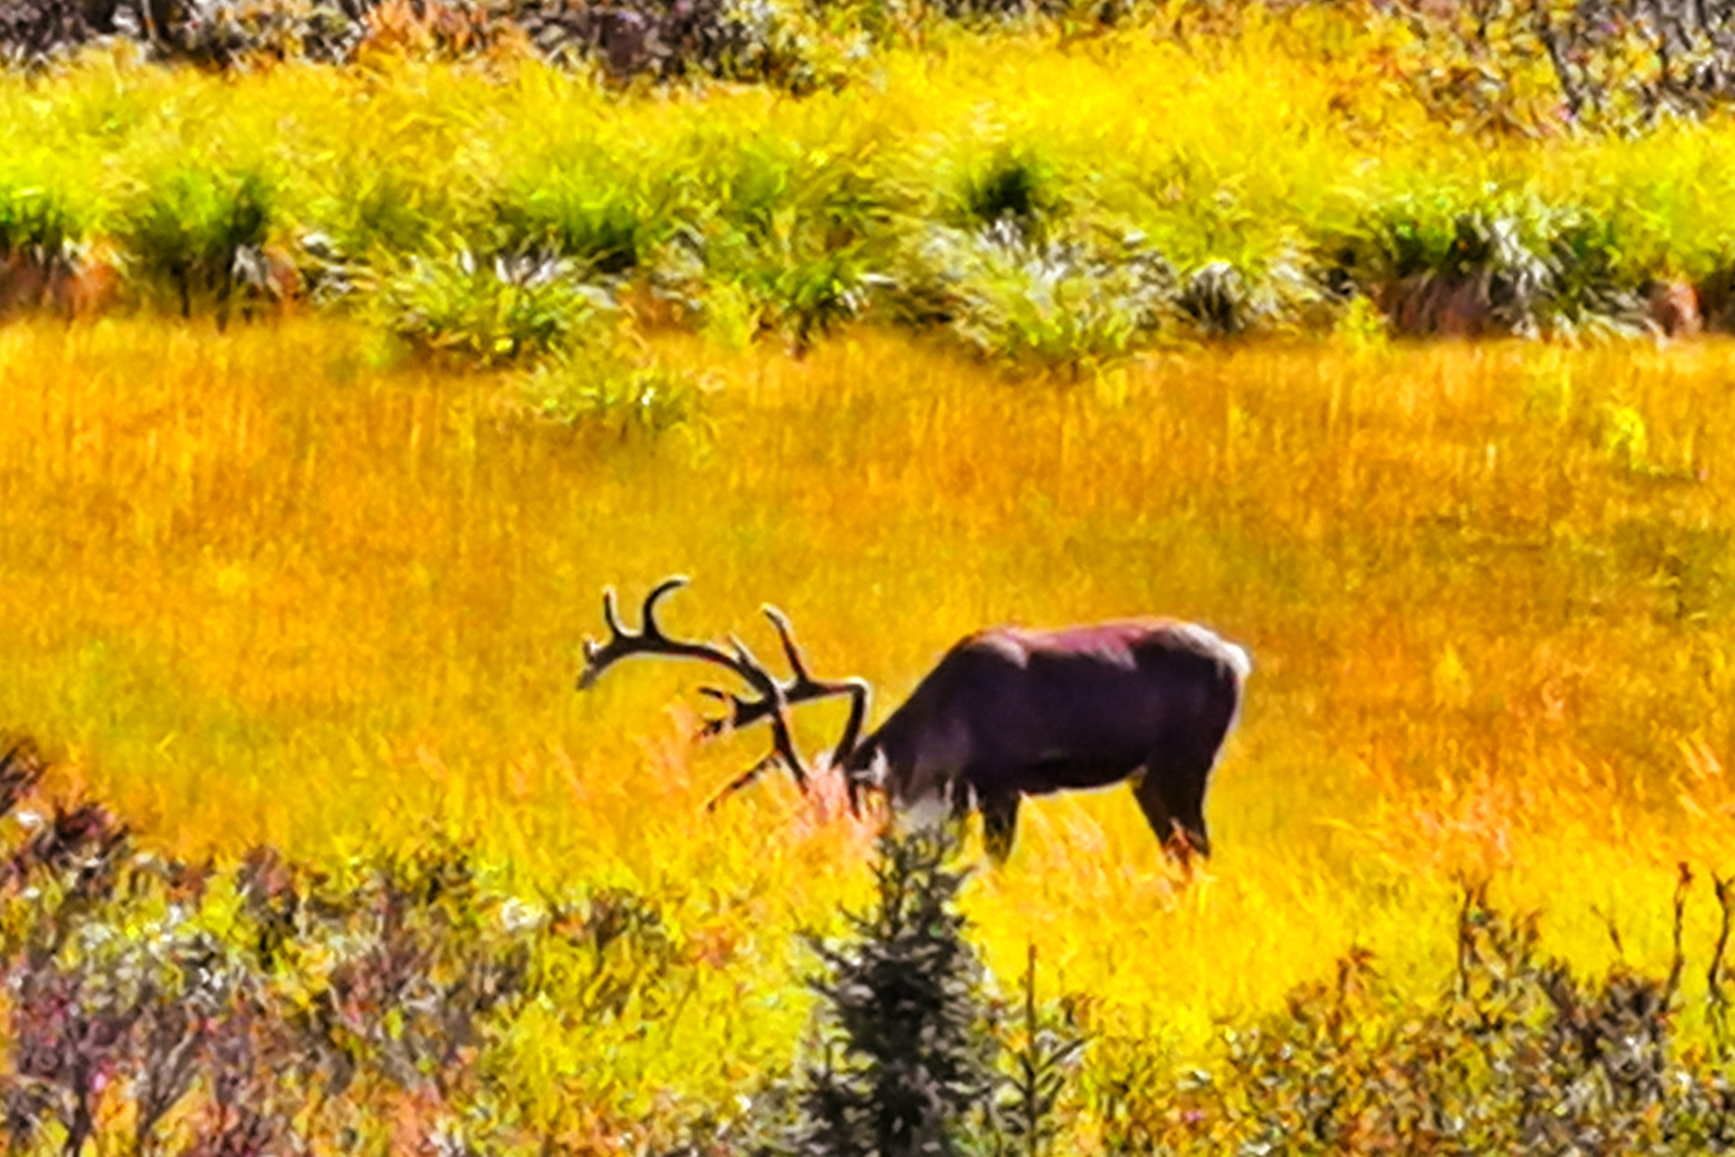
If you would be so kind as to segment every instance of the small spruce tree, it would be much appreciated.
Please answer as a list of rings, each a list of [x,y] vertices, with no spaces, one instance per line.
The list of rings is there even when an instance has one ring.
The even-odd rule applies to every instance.
[[[855,937],[840,946],[813,941],[826,973],[812,983],[827,1004],[828,1037],[823,1058],[803,1075],[799,1122],[788,1141],[804,1157],[902,1157],[965,1154],[985,1149],[993,1127],[997,1048],[991,1007],[981,994],[983,967],[963,934],[966,923],[954,903],[967,872],[948,868],[958,849],[958,837],[938,825],[880,837],[876,867],[877,907],[869,914],[845,913]]]

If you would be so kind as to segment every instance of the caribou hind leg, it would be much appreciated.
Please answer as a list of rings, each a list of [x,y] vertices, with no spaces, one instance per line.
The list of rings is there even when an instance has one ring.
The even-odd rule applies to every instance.
[[[1166,850],[1184,862],[1191,853],[1209,856],[1210,846],[1202,809],[1204,795],[1211,762],[1154,754],[1135,789],[1135,796],[1151,827]]]
[[[1151,828],[1164,847],[1173,833],[1174,821],[1155,779],[1148,771],[1141,774],[1135,784],[1134,791],[1135,797]]]

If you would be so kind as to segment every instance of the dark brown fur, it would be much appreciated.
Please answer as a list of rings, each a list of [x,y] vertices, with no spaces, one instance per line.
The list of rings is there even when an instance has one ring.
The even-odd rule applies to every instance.
[[[586,639],[579,689],[591,687],[612,664],[634,655],[654,655],[700,661],[731,671],[749,685],[754,698],[715,688],[705,689],[729,711],[705,724],[705,736],[770,721],[773,751],[713,797],[711,806],[756,780],[767,767],[785,764],[805,791],[810,777],[792,739],[787,713],[793,705],[833,697],[850,698],[850,714],[830,761],[844,773],[853,807],[863,786],[883,789],[897,806],[940,800],[960,815],[975,807],[983,813],[986,848],[998,860],[1011,852],[1021,798],[1134,780],[1136,798],[1161,842],[1180,858],[1210,852],[1202,808],[1208,779],[1239,708],[1242,685],[1252,666],[1245,651],[1197,625],[1159,619],[1131,619],[1045,631],[999,626],[962,639],[875,732],[859,739],[868,708],[869,686],[862,680],[823,681],[811,677],[783,613],[764,607],[793,671],[789,680],[777,680],[737,639],[728,648],[666,636],[655,617],[657,602],[688,581],[676,575],[658,584],[645,598],[640,631],[629,630],[619,619],[612,589],[604,593],[603,611],[611,637],[601,643]]]
[[[896,804],[946,798],[956,809],[980,808],[990,854],[1003,859],[1011,850],[1021,797],[1135,781],[1135,796],[1160,840],[1176,840],[1180,854],[1210,852],[1202,810],[1208,778],[1238,710],[1243,680],[1251,668],[1245,652],[1197,625],[1139,618],[1046,632],[1000,627],[970,636],[954,646],[901,707],[845,757],[845,772],[858,779],[878,770],[882,785]]]

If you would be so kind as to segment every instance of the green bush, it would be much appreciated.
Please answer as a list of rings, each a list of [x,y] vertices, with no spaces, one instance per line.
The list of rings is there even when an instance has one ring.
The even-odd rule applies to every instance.
[[[1061,189],[1061,183],[1052,166],[1038,154],[1028,149],[1002,149],[980,169],[967,177],[961,192],[964,226],[992,226],[1003,221],[1012,223],[1027,238],[1037,242],[1046,237],[1050,228],[1066,215],[1068,206]]]
[[[502,251],[516,253],[544,252],[570,259],[593,274],[616,275],[639,268],[668,233],[663,203],[669,194],[635,174],[582,157],[556,170],[524,176],[499,198],[495,208],[497,245]]]
[[[0,188],[0,310],[40,306],[52,297],[55,283],[70,274],[76,266],[80,227],[64,199],[40,187]]]
[[[40,187],[0,188],[0,261],[20,257],[45,266],[64,260],[81,232],[72,212],[63,199]]]
[[[818,1033],[794,1078],[775,1075],[730,1116],[701,1118],[684,1145],[668,1155],[726,1157],[913,1157],[918,1154],[1026,1155],[1055,1152],[1069,1113],[1067,1100],[1085,1043],[1069,1016],[1036,1000],[1036,949],[1030,950],[1020,1015],[1008,1014],[968,939],[957,897],[968,873],[954,866],[962,848],[959,828],[943,824],[881,833],[874,868],[875,904],[867,913],[845,912],[848,936],[836,941],[809,939],[824,968],[810,983],[821,998]]]
[[[197,309],[215,308],[222,318],[236,297],[267,292],[263,251],[271,222],[272,189],[264,177],[255,172],[228,173],[182,167],[171,171],[138,193],[122,213],[119,236],[146,292],[187,317]]]
[[[702,385],[686,375],[654,363],[643,363],[615,352],[586,349],[566,351],[548,363],[534,368],[521,378],[515,391],[515,403],[533,417],[577,430],[598,431],[620,439],[637,436],[656,437],[678,428],[708,434],[707,393]]]
[[[696,314],[704,314],[704,299],[716,297],[715,287],[728,286],[728,296],[742,300],[754,315],[752,330],[780,335],[798,355],[820,337],[865,312],[869,287],[893,248],[892,194],[877,180],[870,164],[856,165],[854,157],[808,153],[790,141],[761,136],[743,141],[714,140],[702,134],[694,145],[713,154],[703,173],[695,174],[680,210],[678,237],[664,252],[670,274],[679,274],[666,257],[687,256],[705,285],[692,287]]]
[[[414,256],[380,281],[372,307],[388,331],[420,353],[486,366],[553,353],[594,327],[615,308],[605,293],[582,282],[571,262],[551,257],[497,257],[489,262],[464,248],[446,256]]]
[[[1096,1101],[1109,1153],[1569,1153],[1702,1153],[1735,1147],[1735,1094],[1720,1063],[1672,1047],[1684,957],[1681,946],[1682,915],[1690,879],[1684,868],[1675,898],[1675,959],[1665,976],[1648,976],[1621,966],[1599,979],[1584,978],[1541,954],[1537,917],[1512,918],[1489,907],[1484,887],[1467,890],[1458,920],[1455,976],[1436,1005],[1410,1008],[1385,988],[1369,954],[1354,952],[1341,962],[1334,982],[1305,985],[1290,995],[1285,1012],[1254,1026],[1228,1029],[1220,1062],[1174,1079],[1162,1074],[1140,1042],[1118,1042],[1104,1050],[1112,1071],[1096,1074]],[[1714,1000],[1721,1000],[1722,940],[1710,966]],[[1717,881],[1726,938],[1730,912],[1728,886]]]
[[[1030,241],[1009,218],[971,233],[945,227],[933,227],[907,257],[890,287],[894,314],[911,325],[944,324],[961,342],[990,358],[1070,368],[1075,374],[1087,367],[1100,366],[1162,339],[1177,318],[1177,280],[1170,264],[1135,233],[1118,239]]]
[[[461,215],[448,190],[436,187],[392,167],[386,158],[370,154],[354,157],[337,169],[330,190],[312,202],[304,224],[325,238],[332,249],[347,260],[386,259],[424,252],[429,248],[436,225],[456,222]]]
[[[1622,232],[1615,222],[1581,207],[1549,205],[1533,197],[1488,191],[1468,196],[1449,190],[1425,197],[1407,195],[1367,210],[1355,230],[1326,240],[1326,281],[1341,293],[1362,293],[1379,304],[1398,333],[1420,334],[1543,333],[1592,327],[1634,333],[1644,324],[1644,308],[1640,290],[1652,271],[1636,264],[1623,247]]]
[[[1546,255],[1552,277],[1546,315],[1554,328],[1605,327],[1631,333],[1638,332],[1645,319],[1645,306],[1641,290],[1649,278],[1647,274],[1663,270],[1633,271],[1621,231],[1613,221],[1579,209],[1563,209],[1553,214]]]

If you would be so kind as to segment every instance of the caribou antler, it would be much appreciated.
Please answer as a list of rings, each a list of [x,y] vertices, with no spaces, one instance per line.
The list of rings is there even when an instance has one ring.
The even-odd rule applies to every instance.
[[[730,717],[707,721],[701,733],[707,737],[769,717],[773,734],[773,751],[712,798],[707,808],[713,808],[727,795],[754,782],[766,769],[780,761],[788,766],[799,788],[806,792],[809,775],[795,748],[786,712],[789,705],[830,694],[851,694],[855,700],[838,757],[853,746],[866,710],[867,686],[859,681],[828,685],[811,680],[790,635],[787,619],[774,608],[766,608],[796,675],[787,687],[768,672],[744,643],[730,635],[730,653],[710,644],[670,639],[654,618],[658,600],[689,583],[685,576],[672,576],[654,587],[643,602],[642,628],[636,634],[621,626],[612,587],[604,592],[604,619],[612,635],[603,645],[587,638],[584,644],[585,666],[576,684],[581,691],[593,685],[614,662],[636,655],[662,655],[713,663],[733,672],[760,696],[751,700],[711,686],[702,692],[733,705]]]
[[[664,580],[651,590],[644,601],[642,612],[643,629],[636,635],[624,629],[619,620],[613,588],[606,588],[603,597],[603,616],[612,636],[607,643],[600,645],[587,637],[583,645],[586,664],[577,681],[577,690],[589,689],[610,666],[622,659],[641,653],[671,653],[670,648],[691,648],[678,651],[684,658],[711,659],[715,650],[702,644],[680,644],[666,638],[655,620],[655,605],[668,594],[687,585],[690,580],[685,576],[676,575]]]
[[[866,681],[856,678],[839,681],[822,681],[812,678],[792,634],[792,627],[786,615],[778,608],[767,604],[762,610],[776,631],[793,674],[791,681],[780,685],[780,702],[789,706],[824,698],[846,695],[851,699],[850,713],[839,741],[831,757],[832,767],[841,767],[849,753],[855,749],[867,712],[870,688]],[[766,699],[748,700],[720,688],[702,687],[700,692],[731,706],[728,716],[708,720],[700,733],[706,738],[748,726],[766,717],[774,709]],[[752,770],[725,787],[711,802],[712,808],[729,794],[751,783],[764,768]],[[847,784],[852,812],[859,814],[859,785],[852,777]]]
[[[840,764],[857,743],[867,710],[870,688],[866,681],[855,678],[839,681],[819,681],[811,677],[801,654],[792,637],[792,628],[786,615],[774,606],[766,605],[762,609],[777,633],[794,676],[788,683],[781,685],[783,702],[791,706],[823,698],[847,695],[851,697],[851,710],[843,733],[831,757],[833,764]],[[765,717],[771,710],[765,700],[749,701],[719,688],[702,686],[701,693],[729,704],[732,710],[728,716],[707,721],[702,733],[707,737],[748,726]]]

